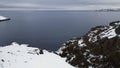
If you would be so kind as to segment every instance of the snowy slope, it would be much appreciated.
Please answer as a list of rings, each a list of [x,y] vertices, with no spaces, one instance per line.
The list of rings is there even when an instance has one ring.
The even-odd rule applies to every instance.
[[[65,62],[65,58],[61,58],[61,57],[53,53],[51,53],[45,50],[41,50],[37,48],[29,47],[25,44],[22,44],[20,45],[16,43],[12,43],[12,44],[7,46],[1,47],[0,48],[0,68],[75,68],[73,67],[67,63]]]

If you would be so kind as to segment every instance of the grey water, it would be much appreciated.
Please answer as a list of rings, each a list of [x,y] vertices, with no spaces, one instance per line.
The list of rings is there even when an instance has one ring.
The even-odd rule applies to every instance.
[[[61,47],[64,42],[72,38],[73,37],[79,37],[83,35],[92,27],[99,25],[105,25],[112,21],[119,20],[120,20],[120,12],[95,12],[89,11],[91,12],[75,11],[0,11],[0,15],[2,15],[11,18],[11,20],[2,22],[0,22],[0,46],[2,46],[10,44],[13,42],[16,42],[20,44],[29,44],[30,46],[37,47],[44,49],[52,50],[56,50],[60,47]]]

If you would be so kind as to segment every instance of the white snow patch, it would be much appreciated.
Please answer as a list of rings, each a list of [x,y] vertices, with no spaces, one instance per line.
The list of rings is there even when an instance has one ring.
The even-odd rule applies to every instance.
[[[4,20],[8,18],[5,17],[3,16],[0,16],[0,20]]]
[[[84,39],[80,39],[78,42],[78,45],[81,47],[86,46],[86,45],[83,40]]]
[[[62,54],[64,52],[62,50],[66,48],[67,47],[63,46],[59,48],[58,51],[55,52],[58,54]]]
[[[73,56],[69,61],[71,61],[75,58],[77,57],[74,55]]]
[[[27,46],[26,44],[22,44],[20,45],[16,43],[14,43],[12,44],[7,46],[1,47],[0,48],[0,68],[75,68],[73,67],[66,62],[65,61],[66,59],[65,58],[61,58],[61,57],[53,53],[47,52],[49,51],[43,50],[43,53],[45,54],[39,54],[40,50],[37,48],[31,47],[27,47]]]
[[[115,29],[111,29],[106,31],[105,31],[100,34],[101,38],[103,38],[108,37],[109,39],[114,37],[118,34],[115,33]]]
[[[89,42],[96,42],[98,39],[98,37],[101,38],[101,39],[106,37],[110,39],[111,38],[115,37],[117,35],[115,31],[115,28],[112,26],[108,26],[110,27],[104,27],[103,30],[105,31],[103,31],[98,34],[96,34],[97,30],[91,31],[89,35],[88,33],[89,38]],[[104,30],[105,29],[107,30]]]

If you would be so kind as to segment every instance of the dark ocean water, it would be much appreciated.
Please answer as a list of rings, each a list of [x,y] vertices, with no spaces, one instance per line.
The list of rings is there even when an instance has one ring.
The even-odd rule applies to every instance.
[[[9,44],[13,43],[11,42],[16,42],[20,44],[24,43],[26,44],[30,44],[30,46],[42,48],[50,50],[56,50],[60,47],[61,47],[64,42],[72,38],[73,37],[79,37],[83,35],[92,27],[98,25],[103,25],[107,24],[112,21],[119,20],[120,20],[120,12],[89,12],[71,11],[0,11],[0,15],[2,15],[11,18],[11,20],[9,21],[0,22],[0,45],[3,46]]]

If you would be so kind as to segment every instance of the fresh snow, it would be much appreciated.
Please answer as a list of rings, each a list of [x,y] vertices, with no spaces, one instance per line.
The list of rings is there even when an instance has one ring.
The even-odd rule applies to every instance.
[[[81,47],[86,46],[86,45],[83,40],[84,39],[80,39],[78,42],[78,45]]]
[[[7,18],[3,16],[0,16],[0,20],[6,20]]]
[[[109,39],[114,37],[117,36],[116,31],[115,33],[115,28],[113,26],[109,26],[109,29],[106,30],[99,34],[100,37],[103,38],[108,37]],[[117,26],[116,27],[120,24],[118,23],[116,23]]]
[[[59,47],[61,48],[57,50],[59,51],[56,51],[57,54],[62,54],[64,52],[62,50],[66,48],[65,46],[61,46],[63,47]]]
[[[40,49],[32,47],[28,47],[28,45],[24,44],[18,45],[20,44],[15,43],[11,43],[13,44],[7,46],[1,47],[0,48],[0,68],[75,68],[73,67],[69,64],[66,62],[65,61],[66,59],[65,58],[61,58],[61,57],[51,52],[46,51],[48,50],[43,50],[43,54],[38,53],[40,52]]]
[[[106,29],[100,33],[96,35],[94,34],[96,34],[98,30],[92,31],[91,31],[89,35],[88,33],[89,38],[89,41],[92,42],[96,42],[98,40],[97,37],[102,38],[100,39],[104,38],[108,37],[106,38],[110,39],[118,35],[116,33],[115,31],[115,28],[112,26],[108,26],[110,27],[105,27],[102,29]],[[120,24],[115,24],[118,26]]]
[[[103,32],[99,35],[101,35],[101,38],[108,37],[109,39],[114,37],[118,34],[115,33],[115,29],[110,29],[112,30],[108,30],[104,32]]]

